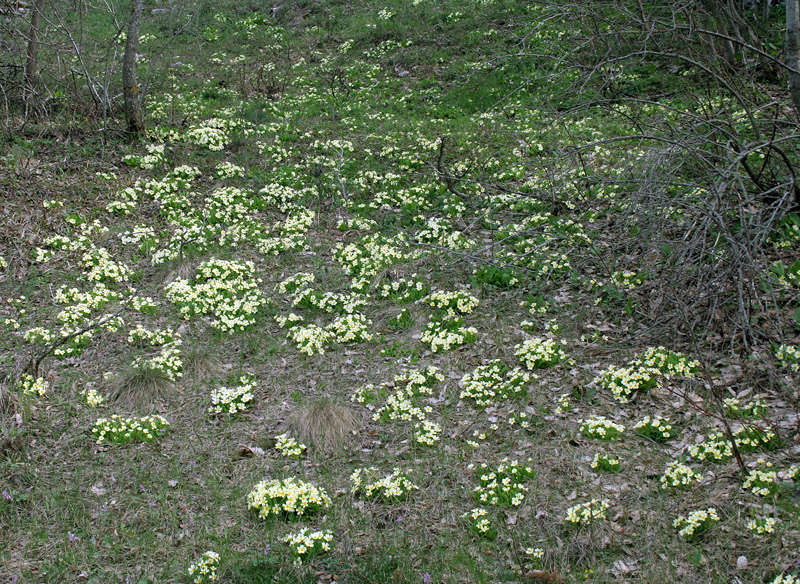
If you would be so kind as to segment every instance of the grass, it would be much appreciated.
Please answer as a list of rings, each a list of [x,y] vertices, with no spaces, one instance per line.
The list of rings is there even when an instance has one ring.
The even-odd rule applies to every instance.
[[[195,383],[200,384],[220,377],[224,370],[224,364],[218,356],[214,354],[213,349],[209,347],[196,347],[182,355],[184,375]]]
[[[536,569],[563,582],[767,582],[792,566],[800,543],[798,484],[785,481],[775,498],[763,499],[743,490],[736,463],[686,462],[706,477],[686,491],[661,490],[659,479],[666,465],[719,425],[703,382],[675,377],[623,404],[590,381],[608,365],[622,366],[647,347],[659,343],[704,360],[727,397],[762,396],[782,441],[777,449],[744,454],[747,465],[763,455],[782,471],[796,459],[792,444],[797,372],[776,370],[766,343],[744,351],[697,350],[684,336],[653,335],[659,314],[648,316],[644,307],[657,306],[667,264],[629,243],[629,180],[641,159],[624,143],[592,148],[571,164],[564,156],[573,147],[634,131],[641,115],[598,108],[576,113],[565,111],[595,91],[571,92],[573,75],[538,57],[495,58],[519,52],[518,41],[536,25],[536,5],[518,1],[384,1],[285,2],[274,16],[227,2],[196,6],[197,25],[167,44],[170,25],[146,17],[143,30],[157,37],[140,48],[148,58],[164,53],[147,101],[152,143],[122,143],[76,125],[77,107],[0,145],[0,189],[13,194],[0,201],[0,254],[10,265],[0,271],[0,369],[8,370],[43,349],[24,335],[37,326],[54,333],[122,307],[120,328],[95,329],[82,351],[42,363],[51,387],[44,396],[18,395],[23,424],[0,404],[0,540],[0,582],[189,582],[186,569],[210,549],[221,554],[219,581],[243,583],[530,582]],[[230,332],[211,326],[215,314],[183,316],[164,290],[169,281],[197,281],[197,267],[213,258],[254,265],[245,271],[264,302],[247,330]],[[368,273],[358,311],[370,320],[371,341],[325,343],[320,351],[299,352],[282,317],[324,329],[341,313],[294,305],[275,285],[298,272],[312,273],[314,291],[349,296],[358,278]],[[423,301],[399,303],[378,294],[383,283],[414,275],[435,291],[461,291],[479,298],[479,306],[463,320],[478,330],[477,340],[438,354],[419,338],[436,311]],[[498,358],[510,369],[521,365],[513,347],[532,337],[554,339],[568,359],[536,371],[522,394],[481,407],[460,397],[462,376]],[[323,487],[333,501],[326,511],[296,522],[262,521],[247,511],[246,495],[260,480],[293,476]],[[485,505],[497,539],[482,539],[461,518],[478,505],[476,466],[498,467],[507,458],[534,466],[520,506]],[[89,436],[96,419],[130,411],[153,410],[169,419],[170,431],[150,442],[99,446]],[[136,367],[127,334],[138,325],[153,332],[181,331],[183,376],[173,382],[165,369]],[[383,477],[398,467],[420,488],[394,504],[358,498],[351,492],[354,469],[373,467]],[[282,537],[303,527],[333,531],[333,550],[295,567]],[[109,269],[102,284],[121,297],[98,304],[98,287],[86,277],[83,254],[99,247],[137,275],[117,282]],[[693,83],[642,65],[620,90],[669,100],[668,89],[690,92]],[[208,415],[211,390],[235,386],[252,374],[254,399],[234,415]],[[671,520],[713,504],[722,518],[698,544],[678,537]],[[213,117],[234,125],[228,146],[215,152],[186,140],[188,130]],[[679,436],[662,444],[636,435],[632,425],[646,415],[671,416]],[[525,37],[532,54],[569,47],[572,23],[552,27]],[[594,441],[579,433],[579,420],[604,415],[627,428],[617,442]],[[576,527],[564,521],[567,508],[602,498],[611,503],[606,520]],[[213,216],[208,200],[225,186],[243,190],[235,220]],[[191,183],[153,191],[143,186],[185,163],[201,171]],[[167,159],[153,168],[128,167],[121,158],[166,141]],[[287,459],[272,447],[274,437],[285,432],[309,446],[302,456]],[[776,533],[758,538],[745,527],[750,518],[769,514],[779,520]],[[259,193],[266,184],[302,192],[284,208]],[[130,215],[107,211],[126,186],[139,189]],[[158,240],[147,254],[124,238],[145,224]],[[599,474],[590,467],[598,451],[621,458],[620,472]],[[93,13],[84,34],[102,45],[111,21]],[[630,288],[611,282],[612,271],[647,272],[649,279]],[[237,304],[237,279],[214,298],[215,306],[248,309]],[[156,306],[141,312],[123,302],[130,285]],[[300,244],[274,254],[264,250],[266,237],[285,242],[292,229]],[[245,177],[217,178],[214,170],[223,160],[245,168]],[[443,378],[409,385],[409,370],[421,371],[435,366]],[[418,441],[421,420],[440,426],[430,447]],[[81,387],[96,387],[105,401],[93,408],[80,394]],[[396,419],[373,418],[393,398],[401,401]],[[799,341],[789,321],[773,337],[790,345]],[[360,259],[342,258],[336,247],[352,244],[364,252]],[[55,249],[53,234],[69,237],[76,249]],[[54,249],[52,261],[35,262],[36,248]],[[351,398],[368,383],[375,388],[363,403]],[[86,296],[57,300],[63,285]],[[768,252],[788,263],[796,247]],[[545,550],[538,564],[525,553],[527,547]],[[675,95],[674,106],[707,98]],[[571,408],[557,411],[562,394],[571,395]],[[63,208],[42,208],[51,198],[63,201]],[[313,210],[308,226],[291,224]],[[347,232],[335,228],[343,216],[351,223]],[[152,252],[175,252],[159,264]],[[735,568],[739,555],[750,560],[745,570]],[[73,323],[69,310],[89,310]]]
[[[125,406],[149,409],[154,408],[158,402],[164,401],[174,396],[176,392],[176,386],[162,370],[148,367],[132,367],[120,373],[117,378],[113,380],[109,394],[111,401]]]
[[[329,451],[344,447],[358,427],[357,418],[349,406],[334,403],[330,398],[324,397],[316,399],[306,406],[301,405],[296,413],[291,414],[288,424],[291,433],[296,436],[303,442],[308,442],[323,451]]]

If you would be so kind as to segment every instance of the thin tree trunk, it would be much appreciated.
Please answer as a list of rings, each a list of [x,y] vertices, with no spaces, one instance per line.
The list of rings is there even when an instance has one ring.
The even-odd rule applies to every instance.
[[[786,0],[786,29],[785,52],[786,63],[790,69],[788,75],[789,85],[789,91],[796,113],[800,118],[800,0]]]
[[[124,105],[128,132],[133,139],[146,132],[142,118],[140,89],[136,77],[136,58],[139,42],[139,33],[143,9],[143,0],[131,0],[131,16],[128,24],[124,58],[123,59],[123,89]]]
[[[27,46],[27,59],[24,74],[24,94],[31,97],[35,92],[35,88],[37,83],[38,63],[39,33],[41,14],[44,7],[44,0],[34,0]]]

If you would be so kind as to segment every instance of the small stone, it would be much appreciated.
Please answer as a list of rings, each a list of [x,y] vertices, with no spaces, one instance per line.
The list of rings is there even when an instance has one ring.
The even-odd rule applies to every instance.
[[[748,559],[744,556],[739,556],[737,559],[737,569],[742,570],[746,569],[748,564]]]

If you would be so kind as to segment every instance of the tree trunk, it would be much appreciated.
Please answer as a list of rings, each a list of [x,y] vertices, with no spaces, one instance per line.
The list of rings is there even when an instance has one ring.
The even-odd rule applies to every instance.
[[[124,105],[128,132],[131,137],[135,138],[146,132],[142,119],[140,90],[136,78],[136,58],[139,42],[139,33],[143,9],[143,0],[131,0],[131,16],[128,24],[123,65],[123,87]]]
[[[786,24],[785,57],[787,66],[790,68],[788,75],[789,83],[789,91],[796,113],[800,118],[800,0],[786,0]]]
[[[24,79],[23,90],[26,97],[34,94],[37,82],[39,33],[41,15],[44,5],[44,0],[35,0],[33,4],[30,27],[27,46],[27,57],[24,75]]]

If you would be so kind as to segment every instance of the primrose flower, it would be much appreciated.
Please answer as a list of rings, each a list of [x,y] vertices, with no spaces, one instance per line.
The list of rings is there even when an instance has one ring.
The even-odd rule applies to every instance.
[[[292,457],[296,458],[301,456],[306,449],[306,445],[299,442],[286,434],[282,434],[275,437],[275,449],[286,457]]]
[[[275,516],[290,518],[296,518],[309,515],[326,508],[330,505],[331,501],[324,490],[294,477],[284,479],[261,480],[247,496],[248,507],[255,510],[260,518],[265,519]]]
[[[535,338],[526,340],[515,347],[515,354],[520,360],[524,366],[531,370],[538,368],[545,368],[553,366],[566,358],[566,354],[561,346],[554,339]]]
[[[679,516],[673,521],[673,526],[679,530],[679,534],[690,540],[697,539],[711,528],[715,524],[719,522],[720,518],[715,508],[711,507],[705,510],[698,510],[690,512],[687,516]]]
[[[380,479],[375,480],[375,476],[378,471],[374,466],[367,468],[360,468],[353,472],[350,478],[353,485],[350,493],[369,499],[381,499],[385,502],[396,502],[407,498],[412,491],[420,489],[407,477],[409,476],[398,468],[394,469],[392,473]]]
[[[462,515],[462,519],[467,521],[471,529],[481,537],[490,540],[495,539],[497,534],[496,530],[492,525],[486,509],[482,507],[477,507]]]
[[[625,429],[622,425],[614,422],[603,416],[594,415],[587,419],[581,419],[578,421],[581,425],[579,431],[588,438],[604,440],[615,440],[619,438]]]
[[[567,509],[565,519],[566,522],[578,525],[586,525],[601,519],[605,519],[607,510],[610,506],[608,502],[604,500],[593,499],[590,501],[575,505]]]
[[[220,558],[219,554],[213,551],[206,551],[203,555],[200,561],[195,564],[190,565],[188,569],[188,575],[194,579],[191,581],[195,584],[204,584],[217,581],[217,571]]]
[[[747,528],[755,534],[760,536],[774,533],[777,522],[774,518],[768,517],[759,517],[748,520]]]
[[[334,537],[332,532],[328,530],[323,530],[310,532],[308,528],[304,528],[298,532],[286,535],[282,540],[289,545],[292,554],[294,558],[294,564],[298,566],[303,564],[304,561],[319,553],[329,551],[331,547]]]

